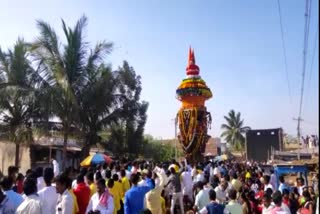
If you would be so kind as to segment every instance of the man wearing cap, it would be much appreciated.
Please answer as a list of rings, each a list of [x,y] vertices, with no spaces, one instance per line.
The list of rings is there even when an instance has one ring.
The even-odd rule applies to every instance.
[[[180,176],[180,175],[183,171],[183,170],[179,173],[176,172],[174,168],[175,167],[169,167],[171,175],[169,176],[169,180],[167,185],[166,186],[170,185],[172,190],[172,195],[170,213],[173,214],[174,214],[174,210],[176,201],[178,200],[179,202],[181,212],[179,213],[184,214],[183,198],[181,185]]]

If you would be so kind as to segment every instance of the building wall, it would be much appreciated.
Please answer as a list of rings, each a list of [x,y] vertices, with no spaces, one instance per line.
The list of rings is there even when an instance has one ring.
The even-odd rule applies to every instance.
[[[7,170],[9,166],[14,166],[15,164],[15,144],[11,142],[5,141],[0,141],[0,169],[3,174],[7,175]],[[19,172],[25,174],[26,170],[31,168],[31,162],[30,158],[29,147],[21,146],[20,149],[20,167]]]

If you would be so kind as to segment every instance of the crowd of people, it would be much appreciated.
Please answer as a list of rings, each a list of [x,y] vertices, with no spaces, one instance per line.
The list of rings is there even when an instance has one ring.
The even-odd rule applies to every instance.
[[[40,167],[28,170],[25,175],[20,173],[17,167],[9,167],[7,175],[2,175],[0,179],[0,214],[124,214],[137,214],[141,213],[162,214],[168,213],[189,214],[195,213],[206,214],[269,214],[281,213],[285,214],[306,213],[318,213],[319,206],[318,191],[318,173],[312,179],[312,185],[306,187],[304,178],[298,176],[294,183],[284,176],[279,176],[279,185],[273,170],[265,170],[256,163],[252,162],[219,161],[215,162],[209,160],[201,163],[189,164],[186,160],[179,163],[173,160],[165,163],[156,163],[145,161],[114,161],[109,164],[103,164],[77,170],[69,168],[61,172],[57,167],[57,163],[53,161],[53,166],[44,168]]]
[[[306,137],[301,136],[303,137],[301,137],[303,144],[304,148],[308,148],[310,149],[315,148],[319,145],[318,140],[318,136],[316,135],[306,135]]]

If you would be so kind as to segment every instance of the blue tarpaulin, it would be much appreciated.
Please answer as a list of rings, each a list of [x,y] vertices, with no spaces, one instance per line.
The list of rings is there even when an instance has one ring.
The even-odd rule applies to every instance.
[[[308,179],[307,181],[308,170],[306,165],[276,165],[274,169],[275,174],[277,178],[277,189],[279,186],[279,176],[283,174],[294,173],[301,173],[303,174],[305,178],[306,186],[308,186]]]

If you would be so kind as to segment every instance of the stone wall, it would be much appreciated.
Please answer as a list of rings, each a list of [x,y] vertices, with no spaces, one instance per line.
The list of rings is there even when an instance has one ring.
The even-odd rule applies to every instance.
[[[15,144],[11,142],[5,141],[0,141],[0,171],[5,175],[7,175],[7,170],[9,166],[14,165],[15,165]],[[25,174],[26,170],[31,168],[31,163],[30,156],[29,147],[25,146],[21,146],[20,149],[20,158],[19,156],[20,162],[20,167],[19,172]]]

